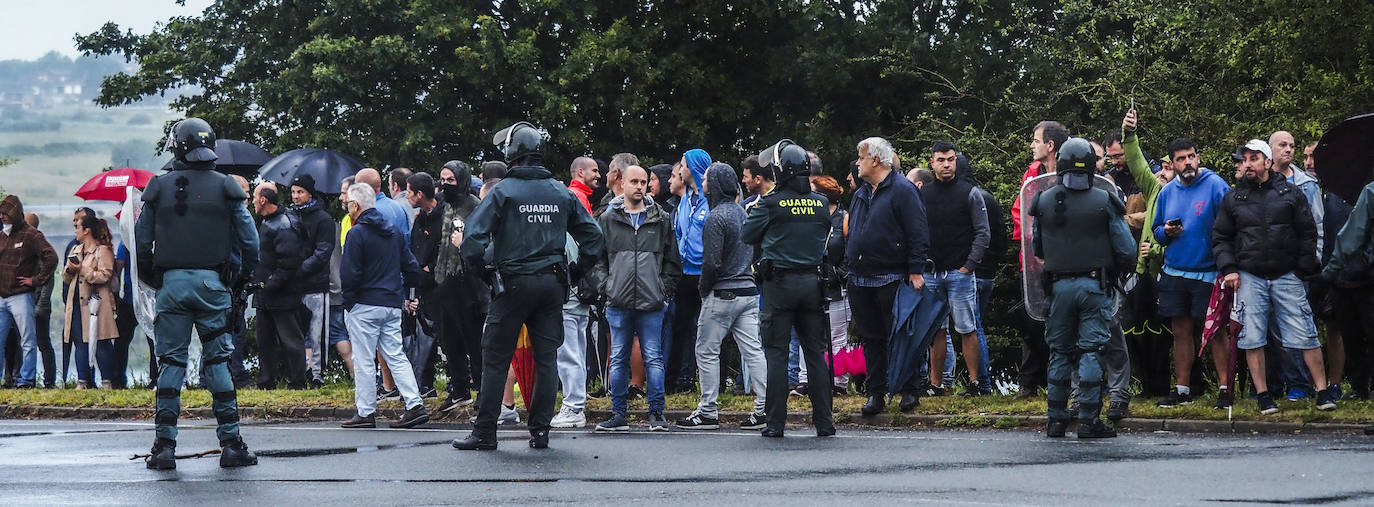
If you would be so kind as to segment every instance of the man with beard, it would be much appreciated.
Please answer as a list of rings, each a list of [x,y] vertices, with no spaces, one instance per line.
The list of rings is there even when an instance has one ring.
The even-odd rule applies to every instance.
[[[1242,324],[1237,347],[1245,352],[1261,414],[1278,413],[1278,407],[1268,389],[1264,349],[1270,328],[1275,328],[1284,349],[1300,349],[1318,389],[1316,407],[1321,410],[1335,409],[1336,401],[1327,386],[1321,349],[1310,306],[1305,304],[1306,290],[1302,277],[1316,275],[1318,267],[1316,250],[1310,247],[1318,234],[1306,198],[1294,184],[1279,176],[1270,161],[1270,145],[1258,140],[1251,140],[1235,152],[1243,161],[1243,173],[1236,190],[1222,200],[1213,232],[1215,256],[1226,286],[1236,291],[1233,318]]]
[[[1166,408],[1193,403],[1191,384],[1196,350],[1194,335],[1196,320],[1205,317],[1218,273],[1212,247],[1212,231],[1218,205],[1230,189],[1223,179],[1208,169],[1200,167],[1195,143],[1188,138],[1179,138],[1169,143],[1170,163],[1178,177],[1162,189],[1157,198],[1153,223],[1153,236],[1164,248],[1164,263],[1158,287],[1159,315],[1172,319],[1174,367],[1177,387],[1158,404]],[[1213,359],[1219,371],[1226,371],[1226,349],[1221,340],[1212,341]],[[1223,379],[1219,385],[1219,398],[1230,398],[1229,382]]]

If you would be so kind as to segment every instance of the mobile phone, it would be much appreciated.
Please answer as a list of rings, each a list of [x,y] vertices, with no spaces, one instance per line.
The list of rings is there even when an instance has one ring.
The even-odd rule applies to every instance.
[[[1174,219],[1168,220],[1166,223],[1167,226],[1181,226],[1181,220],[1180,218],[1176,218]]]

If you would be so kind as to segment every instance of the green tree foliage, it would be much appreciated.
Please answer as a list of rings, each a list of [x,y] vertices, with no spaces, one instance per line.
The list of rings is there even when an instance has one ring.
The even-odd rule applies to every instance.
[[[648,162],[673,161],[687,148],[700,147],[731,163],[786,136],[819,152],[831,174],[842,175],[860,138],[877,134],[893,139],[907,166],[923,165],[933,139],[953,139],[971,156],[979,180],[1009,209],[1029,159],[1030,128],[1041,119],[1059,119],[1076,135],[1097,139],[1119,123],[1132,98],[1140,112],[1144,146],[1157,156],[1174,136],[1197,139],[1207,166],[1222,167],[1235,144],[1285,128],[1305,143],[1342,118],[1374,109],[1374,4],[1365,0],[1058,0],[662,1],[218,0],[199,17],[174,18],[147,34],[135,34],[111,24],[76,40],[87,55],[121,55],[140,64],[138,72],[106,77],[96,102],[110,107],[191,85],[204,91],[177,99],[172,106],[210,121],[222,137],[248,140],[278,152],[301,146],[324,146],[351,152],[369,164],[432,168],[452,158],[474,161],[490,155],[490,133],[514,121],[527,119],[550,130],[554,144],[548,165],[558,172],[576,155],[632,151]],[[1014,261],[1001,276],[997,307],[1005,308],[1016,297]]]

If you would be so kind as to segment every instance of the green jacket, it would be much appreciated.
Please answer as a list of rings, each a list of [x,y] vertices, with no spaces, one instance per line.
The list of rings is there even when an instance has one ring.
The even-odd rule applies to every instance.
[[[744,243],[762,246],[762,258],[773,261],[775,267],[781,269],[801,269],[818,267],[824,259],[826,241],[831,229],[828,199],[814,192],[804,194],[779,184],[750,208],[742,229],[741,236]]]
[[[1349,266],[1363,265],[1368,270],[1368,263],[1359,257],[1367,255],[1372,250],[1369,230],[1371,219],[1374,219],[1374,198],[1374,182],[1363,188],[1345,224],[1340,230],[1336,238],[1331,258],[1323,271],[1332,279],[1342,277],[1342,270]],[[1343,278],[1359,279],[1363,273],[1347,273]]]
[[[1122,144],[1129,170],[1145,198],[1147,208],[1140,240],[1149,243],[1151,247],[1147,255],[1138,255],[1136,272],[1141,274],[1158,275],[1162,268],[1163,248],[1155,239],[1152,231],[1157,197],[1163,186],[1151,171],[1147,160],[1141,150],[1137,134],[1132,132],[1126,134]]]

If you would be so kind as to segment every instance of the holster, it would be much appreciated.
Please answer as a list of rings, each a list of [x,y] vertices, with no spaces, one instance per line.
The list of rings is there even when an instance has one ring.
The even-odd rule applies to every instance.
[[[755,275],[756,283],[760,283],[773,280],[775,276],[773,262],[769,259],[762,259],[756,264]]]

